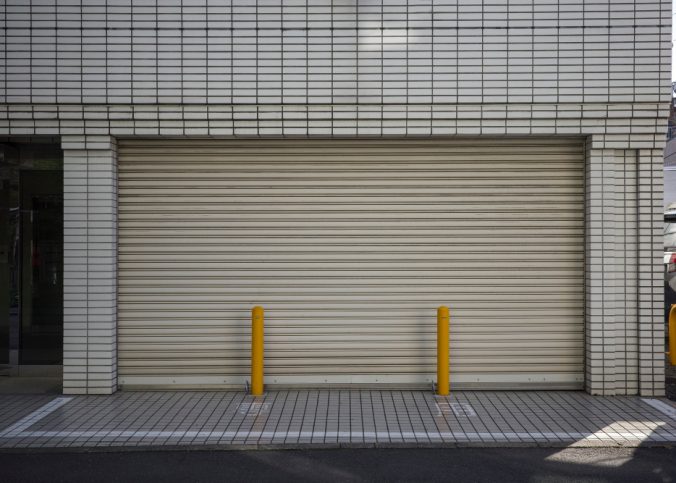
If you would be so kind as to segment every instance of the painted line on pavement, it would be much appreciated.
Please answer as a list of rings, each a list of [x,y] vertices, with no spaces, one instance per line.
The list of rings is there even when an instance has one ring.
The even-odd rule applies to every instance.
[[[0,437],[14,437],[23,436],[23,432],[31,426],[73,399],[70,397],[58,397],[18,421],[1,432],[0,433]]]
[[[676,408],[664,402],[657,399],[642,398],[642,402],[643,401],[654,408],[672,419],[676,420]]]

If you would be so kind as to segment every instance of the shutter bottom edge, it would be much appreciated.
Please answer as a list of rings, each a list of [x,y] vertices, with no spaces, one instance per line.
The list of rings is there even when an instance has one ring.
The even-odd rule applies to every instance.
[[[431,390],[432,384],[436,379],[436,375],[419,375],[397,376],[386,375],[350,376],[352,381],[343,377],[314,375],[316,376],[280,376],[266,379],[265,386],[268,391],[283,390],[319,389],[386,390]],[[584,385],[584,375],[579,373],[545,374],[480,374],[451,376],[451,390],[582,390]],[[204,376],[200,377],[180,376],[175,377],[167,376],[125,376],[118,379],[120,390],[243,390],[249,377],[234,377]]]

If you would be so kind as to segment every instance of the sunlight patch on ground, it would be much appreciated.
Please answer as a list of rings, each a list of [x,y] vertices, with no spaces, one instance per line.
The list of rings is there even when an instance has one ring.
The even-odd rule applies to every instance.
[[[618,468],[630,462],[634,456],[636,448],[630,448],[618,455],[610,457],[602,453],[598,454],[590,452],[584,452],[579,449],[575,449],[565,448],[546,457],[544,461],[573,464],[581,464],[609,468]]]

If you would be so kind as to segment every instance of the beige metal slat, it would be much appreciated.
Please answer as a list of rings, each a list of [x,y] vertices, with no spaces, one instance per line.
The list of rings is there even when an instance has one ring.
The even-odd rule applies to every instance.
[[[266,306],[268,343],[266,370],[274,381],[294,384],[359,382],[426,383],[434,379],[434,308],[443,302],[452,308],[451,379],[491,387],[580,387],[583,361],[584,154],[579,138],[529,138],[394,140],[121,140],[119,144],[119,376],[122,384],[184,384],[188,375],[197,383],[243,382],[248,376],[248,311],[254,303]]]

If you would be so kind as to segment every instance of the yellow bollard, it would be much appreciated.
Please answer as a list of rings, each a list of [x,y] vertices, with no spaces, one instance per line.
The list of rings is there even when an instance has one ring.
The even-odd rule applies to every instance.
[[[676,366],[676,304],[671,306],[669,315],[668,334],[668,345],[669,351],[667,352],[669,364]]]
[[[252,340],[251,363],[251,395],[258,396],[263,394],[264,384],[263,385],[264,371],[264,311],[263,307],[257,306],[252,309]]]
[[[437,394],[443,396],[449,395],[449,325],[450,317],[448,307],[444,306],[439,306],[437,313]]]

